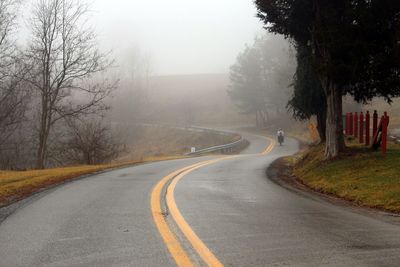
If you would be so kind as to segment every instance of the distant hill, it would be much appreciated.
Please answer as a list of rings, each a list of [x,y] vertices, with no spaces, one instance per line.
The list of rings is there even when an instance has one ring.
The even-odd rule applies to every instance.
[[[155,76],[150,78],[148,89],[142,90],[140,94],[133,94],[127,89],[124,91],[120,92],[113,105],[118,117],[124,117],[126,113],[134,113],[135,121],[159,123],[191,125],[239,125],[248,124],[252,122],[251,118],[240,114],[238,110],[233,104],[227,94],[229,83],[229,78],[228,74],[196,74],[192,75]],[[138,96],[143,98],[143,101],[136,101]],[[133,106],[138,102],[136,109]]]

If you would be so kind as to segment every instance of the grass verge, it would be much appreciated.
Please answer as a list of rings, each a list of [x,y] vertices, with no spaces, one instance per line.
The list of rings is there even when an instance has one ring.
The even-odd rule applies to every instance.
[[[3,207],[36,193],[55,185],[61,184],[67,181],[71,180],[80,176],[94,173],[106,170],[139,164],[148,162],[152,162],[164,160],[169,160],[183,158],[182,156],[168,156],[166,157],[151,157],[138,161],[100,165],[85,165],[39,170],[15,171],[0,171],[0,207]]]
[[[348,141],[348,150],[342,155],[336,159],[328,161],[324,159],[323,155],[324,149],[322,145],[312,147],[306,151],[294,156],[285,159],[292,167],[292,173],[299,181],[312,189],[322,193],[331,194],[353,202],[359,205],[386,210],[391,212],[400,213],[400,145],[390,144],[386,156],[382,156],[379,151],[372,151],[364,146],[359,145],[352,141]]]
[[[87,165],[83,165],[68,167],[64,167],[41,170],[13,171],[6,171],[0,170],[0,208],[56,185],[72,180],[81,176],[107,170],[149,162],[185,158],[185,156],[181,156],[183,152],[189,152],[191,145],[200,148],[207,147],[232,142],[240,139],[240,135],[235,134],[223,135],[212,132],[192,132],[182,129],[176,129],[168,127],[138,127],[135,138],[131,138],[136,141],[130,154],[118,159],[118,163],[91,166]]]

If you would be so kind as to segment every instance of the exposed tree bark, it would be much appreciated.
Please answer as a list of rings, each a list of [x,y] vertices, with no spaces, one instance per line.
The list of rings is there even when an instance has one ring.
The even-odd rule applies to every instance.
[[[322,83],[326,94],[327,100],[327,107],[326,130],[325,156],[328,160],[336,157],[344,150],[345,146],[343,133],[342,110],[342,93],[340,89],[337,85],[327,79],[325,79],[326,82]]]
[[[311,32],[313,53],[318,62],[322,63],[321,68],[325,71],[319,72],[319,77],[326,96],[327,110],[326,117],[325,156],[328,160],[336,157],[344,150],[345,146],[343,133],[342,110],[342,91],[341,89],[331,76],[330,70],[328,70],[326,66],[332,65],[332,60],[329,48],[330,41],[325,39],[325,37],[322,33],[326,32],[326,18],[321,13],[319,1],[313,1],[314,5],[314,9],[315,23]]]

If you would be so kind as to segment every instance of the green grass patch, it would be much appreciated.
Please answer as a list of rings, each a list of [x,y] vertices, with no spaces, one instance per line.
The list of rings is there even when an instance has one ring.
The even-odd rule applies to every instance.
[[[293,174],[303,183],[315,190],[325,193],[332,194],[364,206],[379,208],[394,212],[400,213],[400,145],[390,144],[387,153],[384,157],[379,151],[375,151],[357,144],[353,140],[348,140],[348,150],[336,159],[328,161],[324,159],[324,148],[322,145],[313,147],[296,158],[289,158],[288,161],[293,163]]]

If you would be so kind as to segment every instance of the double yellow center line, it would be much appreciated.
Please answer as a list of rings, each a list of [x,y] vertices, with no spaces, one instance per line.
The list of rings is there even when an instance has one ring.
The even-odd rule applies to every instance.
[[[266,138],[270,141],[269,145],[265,148],[265,150],[258,154],[261,156],[269,154],[273,149],[276,143],[276,141],[270,138]]]
[[[237,156],[227,156],[198,163],[179,169],[166,176],[156,184],[151,194],[151,207],[153,218],[157,228],[165,243],[170,253],[178,266],[183,267],[195,266],[192,261],[173,232],[171,231],[161,207],[162,192],[167,183],[171,182],[166,189],[166,203],[170,213],[176,224],[197,253],[208,266],[212,266],[219,267],[223,265],[201,240],[188,224],[180,212],[176,204],[174,196],[174,190],[179,180],[189,173],[202,167],[224,160],[232,158]],[[264,151],[258,155],[265,155],[271,152],[275,144],[274,140],[268,138],[270,143]]]

